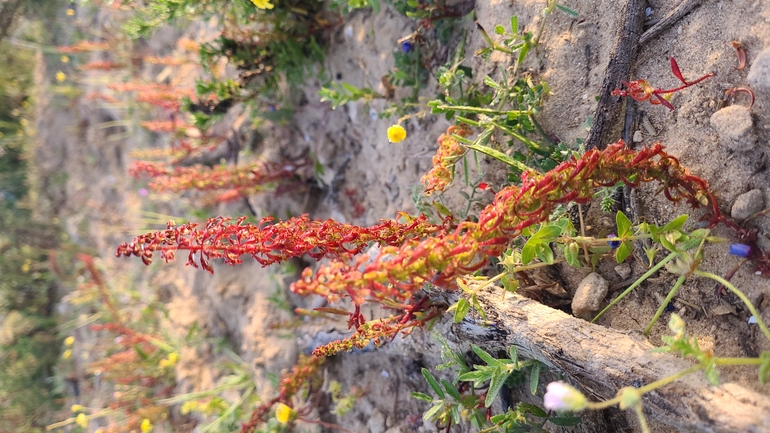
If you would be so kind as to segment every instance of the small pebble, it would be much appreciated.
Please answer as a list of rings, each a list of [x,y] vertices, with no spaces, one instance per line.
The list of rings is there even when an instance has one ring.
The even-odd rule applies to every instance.
[[[632,272],[630,265],[626,263],[622,263],[614,267],[614,271],[624,280],[630,277]]]
[[[770,48],[766,48],[758,54],[752,63],[747,78],[748,83],[756,90],[770,91]]]
[[[608,292],[609,284],[607,280],[603,278],[600,274],[593,272],[586,276],[580,283],[572,301],[572,311],[574,316],[589,320],[595,311],[598,311],[604,299]]]
[[[642,132],[638,130],[634,132],[633,137],[633,142],[638,143],[638,142],[642,142],[643,140]]]
[[[732,218],[739,220],[743,220],[755,213],[764,209],[764,194],[762,190],[758,189],[754,189],[738,196],[732,206],[731,213]]]
[[[710,124],[717,132],[721,145],[736,151],[744,151],[753,149],[757,143],[757,138],[753,130],[753,120],[750,113],[745,107],[737,105],[733,105],[724,108],[715,112],[710,119]]]

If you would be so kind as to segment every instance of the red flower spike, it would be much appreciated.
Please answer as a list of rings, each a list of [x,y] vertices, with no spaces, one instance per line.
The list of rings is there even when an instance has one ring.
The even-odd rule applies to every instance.
[[[137,237],[130,243],[124,243],[118,247],[117,256],[139,256],[145,264],[151,264],[154,251],[159,251],[166,262],[173,260],[176,250],[189,250],[187,265],[213,272],[209,260],[220,258],[227,264],[234,265],[242,262],[241,255],[249,254],[262,265],[266,266],[306,254],[316,259],[327,257],[341,258],[362,252],[371,241],[384,245],[400,245],[409,237],[418,237],[444,230],[443,226],[431,225],[424,216],[412,219],[403,213],[399,215],[407,222],[401,223],[395,220],[384,220],[379,224],[367,228],[330,221],[312,221],[305,215],[271,225],[272,218],[264,218],[258,225],[246,224],[244,217],[232,224],[230,218],[210,218],[203,229],[198,229],[198,224],[193,223],[177,226],[170,224],[167,230],[147,234]]]
[[[382,248],[377,259],[367,264],[367,257],[359,257],[351,263],[335,262],[320,268],[315,275],[308,271],[291,288],[300,295],[320,294],[332,300],[351,296],[354,303],[360,303],[361,296],[352,297],[350,293],[363,293],[381,302],[406,302],[428,281],[446,288],[453,288],[457,278],[484,266],[489,258],[498,256],[504,252],[512,238],[518,237],[523,229],[545,221],[556,206],[567,198],[579,203],[585,203],[591,199],[594,187],[611,185],[628,179],[635,174],[636,182],[661,181],[665,195],[673,200],[684,199],[694,207],[709,203],[717,219],[721,215],[706,181],[690,174],[677,160],[664,152],[660,143],[636,152],[627,147],[620,141],[601,151],[594,149],[587,152],[579,160],[573,159],[542,175],[531,174],[524,179],[521,187],[509,186],[498,192],[493,203],[487,206],[479,215],[479,223],[464,220],[453,232],[439,232],[423,239],[410,237],[399,247],[391,246]],[[573,172],[581,166],[580,176],[573,176]]]

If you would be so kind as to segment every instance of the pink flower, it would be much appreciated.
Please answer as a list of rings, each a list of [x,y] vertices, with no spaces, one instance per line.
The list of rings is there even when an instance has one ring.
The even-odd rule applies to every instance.
[[[548,384],[546,393],[544,397],[544,405],[546,409],[558,411],[581,411],[587,407],[587,400],[581,392],[573,387],[563,382],[559,381]]]

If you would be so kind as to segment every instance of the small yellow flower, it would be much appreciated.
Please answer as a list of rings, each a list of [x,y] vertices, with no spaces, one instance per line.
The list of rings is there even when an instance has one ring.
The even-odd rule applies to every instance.
[[[67,8],[66,15],[69,16],[74,16],[75,14],[75,10],[71,8],[69,8],[68,10]]]
[[[62,358],[65,359],[69,359],[72,355],[72,350],[70,349],[66,349],[62,354]]]
[[[80,413],[76,418],[76,423],[83,428],[87,428],[88,426],[88,420],[86,415],[82,413]]]
[[[273,9],[274,5],[269,2],[271,1],[267,0],[251,0],[252,2],[257,8],[262,9]]]
[[[276,419],[282,424],[286,424],[290,421],[294,414],[294,410],[288,406],[282,403],[279,403],[276,409]]]
[[[99,428],[101,429],[97,429],[94,433],[104,433],[103,429]]]
[[[57,82],[63,82],[66,78],[66,74],[61,71],[58,71],[55,76]]]
[[[196,409],[198,405],[197,401],[186,401],[182,406],[180,410],[181,414],[185,415],[188,414]]]
[[[65,55],[62,55],[60,59],[61,62],[67,64],[65,63],[69,63],[69,57]]]
[[[65,345],[67,346],[71,346],[74,344],[75,340],[74,336],[68,336],[64,341]]]
[[[179,357],[178,353],[174,352],[170,353],[169,352],[168,359],[170,363],[174,364],[178,361]]]
[[[388,140],[392,143],[397,143],[403,141],[406,137],[406,130],[400,125],[393,125],[388,128],[387,132]]]
[[[146,433],[152,430],[153,427],[150,421],[151,420],[144,418],[146,419],[143,419],[140,425],[140,429],[142,433]]]
[[[84,410],[84,408],[82,405],[76,404],[71,406],[71,412],[74,413],[80,412]]]

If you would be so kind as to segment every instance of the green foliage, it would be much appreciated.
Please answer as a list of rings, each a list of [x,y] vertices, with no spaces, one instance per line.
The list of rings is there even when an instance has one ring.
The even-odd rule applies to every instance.
[[[384,98],[384,96],[376,92],[371,87],[359,88],[344,82],[341,83],[333,82],[328,87],[324,85],[319,92],[321,102],[331,102],[332,109],[336,109],[340,106],[352,101],[362,100],[365,104],[369,104],[373,99],[380,98]]]

